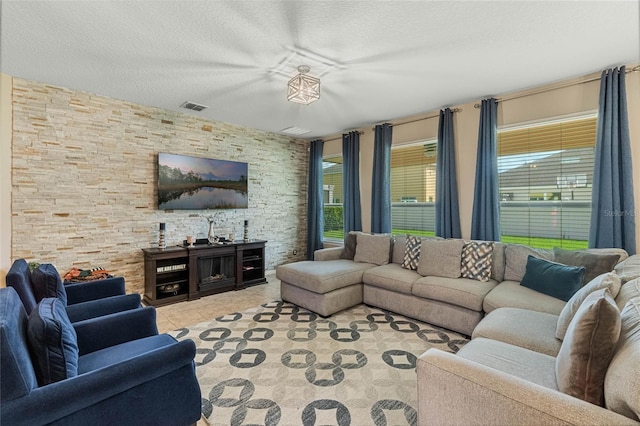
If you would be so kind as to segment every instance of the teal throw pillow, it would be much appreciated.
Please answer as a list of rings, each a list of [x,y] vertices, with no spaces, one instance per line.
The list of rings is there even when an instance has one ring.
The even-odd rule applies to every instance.
[[[58,298],[45,298],[39,302],[35,309],[29,314],[27,333],[37,379],[40,386],[46,385],[78,375],[78,362],[79,352],[77,344],[77,335],[67,315],[65,307]]]
[[[520,285],[565,301],[569,300],[573,294],[577,292],[582,286],[585,267],[569,266],[545,260],[529,255],[527,261],[525,273]]]

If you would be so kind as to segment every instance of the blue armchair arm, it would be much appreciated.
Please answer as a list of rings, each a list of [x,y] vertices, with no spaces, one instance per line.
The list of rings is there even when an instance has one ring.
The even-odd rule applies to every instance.
[[[149,336],[158,335],[156,319],[156,312],[154,307],[146,307],[117,313],[73,323],[77,336],[77,340],[80,356],[108,347]]]
[[[118,312],[134,309],[141,307],[141,299],[139,294],[135,293],[133,294],[123,295],[107,297],[102,299],[88,301],[73,305],[67,305],[66,310],[70,320],[72,323]]]
[[[122,295],[126,294],[124,277],[115,277],[81,283],[71,283],[65,285],[65,290],[67,294],[67,304],[69,305],[112,296]]]
[[[121,362],[45,386],[35,389],[24,397],[4,403],[0,412],[0,424],[23,425],[52,424],[76,425],[97,424],[122,424],[161,424],[184,425],[193,424],[200,418],[201,406],[201,396],[194,365],[195,345],[191,339],[171,344]]]

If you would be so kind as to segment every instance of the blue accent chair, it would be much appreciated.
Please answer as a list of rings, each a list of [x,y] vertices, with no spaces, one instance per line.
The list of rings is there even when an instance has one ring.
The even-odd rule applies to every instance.
[[[28,317],[15,288],[0,288],[0,412],[0,425],[187,425],[194,424],[201,418],[201,393],[195,373],[194,359],[197,348],[192,340],[176,341],[171,335],[157,333],[155,309],[149,306],[70,324],[63,303],[57,298],[44,298]]]
[[[116,277],[84,283],[64,285],[52,265],[41,265],[42,268],[52,271],[57,279],[57,288],[58,296],[66,301],[67,313],[72,323],[113,313],[141,307],[140,295],[136,293],[132,294],[125,294],[125,282],[123,277]],[[27,314],[30,314],[37,304],[43,297],[37,295],[34,289],[31,271],[25,259],[17,259],[12,265],[6,276],[6,286],[15,288],[25,308]]]

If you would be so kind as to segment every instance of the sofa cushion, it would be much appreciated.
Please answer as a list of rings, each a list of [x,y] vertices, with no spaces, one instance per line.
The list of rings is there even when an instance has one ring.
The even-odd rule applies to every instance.
[[[420,237],[407,235],[405,242],[405,249],[401,266],[406,269],[416,271],[418,267],[420,255],[421,239]]]
[[[39,301],[45,298],[56,297],[62,301],[63,305],[67,305],[67,297],[65,288],[60,275],[56,269],[52,264],[40,264],[37,268],[32,271],[31,276],[33,290],[37,301]]]
[[[418,273],[423,276],[435,276],[451,278],[456,278],[460,277],[460,271],[462,248],[464,245],[464,240],[458,239],[445,239],[441,240],[423,239],[421,243],[421,250],[420,259],[418,267]]]
[[[616,297],[620,289],[620,281],[617,274],[613,273],[604,274],[597,277],[590,282],[575,293],[563,308],[559,315],[555,336],[559,339],[564,339],[566,331],[573,317],[585,299],[593,292],[607,287],[611,296]]]
[[[505,252],[506,244],[499,242],[494,242],[493,254],[493,258],[491,272],[491,278],[498,282],[504,281],[505,265]]]
[[[525,309],[504,307],[497,309],[487,314],[473,330],[472,339],[481,337],[500,341],[556,357],[562,342],[555,337],[555,333],[558,316],[552,314]]]
[[[498,284],[492,280],[484,282],[462,278],[451,278],[432,276],[426,276],[419,279],[413,283],[412,293],[416,296],[423,298],[444,302],[469,309],[478,312],[482,311],[484,297]]]
[[[402,264],[404,257],[406,240],[409,235],[395,235],[392,252],[392,263]]]
[[[379,265],[388,264],[390,259],[391,245],[391,235],[387,234],[372,235],[363,233],[359,233],[357,236],[357,243],[355,253],[353,260],[360,263],[367,263]]]
[[[363,283],[371,286],[383,288],[405,294],[411,294],[412,284],[418,279],[422,278],[417,272],[403,268],[399,264],[390,264],[374,267],[365,271],[362,279]]]
[[[507,244],[505,248],[505,262],[504,281],[515,281],[520,282],[525,274],[527,261],[529,255],[546,260],[553,260],[553,252],[549,250],[532,248],[524,245],[516,244]]]
[[[355,255],[357,243],[357,235],[361,232],[357,231],[351,231],[344,237],[344,246],[341,254],[341,258],[344,259],[353,260]]]
[[[553,390],[558,390],[554,372],[555,358],[551,356],[513,345],[498,341],[482,338],[477,338],[467,343],[456,355],[483,365]]]
[[[601,274],[611,272],[620,259],[620,254],[612,254],[605,252],[591,252],[584,250],[566,250],[558,247],[554,247],[554,261],[562,264],[574,266],[582,266],[586,269],[583,280],[585,284],[589,282]]]
[[[572,396],[579,398],[596,405],[603,405],[604,399],[604,379],[617,342],[620,336],[621,324],[620,313],[608,289],[600,289],[590,294],[584,301],[576,313],[570,324],[556,359],[556,375],[559,390]]]
[[[168,334],[159,334],[126,342],[86,354],[80,357],[78,363],[78,374],[82,374],[112,365],[117,364],[156,349],[177,343],[176,339]]]
[[[626,282],[634,279],[640,277],[640,255],[636,254],[636,255],[631,256],[617,264],[614,269],[620,278],[623,284]]]
[[[585,268],[565,265],[560,264],[542,259],[529,255],[527,260],[526,271],[521,282],[521,285],[562,300],[567,301],[582,287]]]
[[[14,287],[8,287],[0,289],[0,399],[2,403],[16,399],[28,394],[38,386],[36,375],[32,364],[28,346],[27,326],[28,320],[25,309]]]
[[[276,277],[282,281],[315,293],[322,294],[329,292],[336,289],[346,287],[355,284],[362,283],[362,278],[364,270],[374,267],[376,265],[365,263],[358,263],[344,259],[338,259],[318,262],[316,261],[302,261],[279,266],[276,272]]]
[[[640,297],[632,299],[626,304],[621,313],[621,330],[619,342],[606,374],[605,381],[605,403],[607,408],[618,413],[638,421],[640,420],[640,374],[638,374],[638,366],[640,366]]]
[[[562,310],[566,302],[548,295],[544,294],[520,285],[520,282],[508,281],[503,281],[487,294],[483,302],[483,310],[487,313],[501,307],[510,307],[526,309],[558,315]]]
[[[60,299],[54,298],[46,298],[41,300],[29,316],[28,325],[28,337],[37,378],[40,385],[42,386],[78,375],[78,350],[76,333],[67,315],[65,308]]]
[[[628,301],[632,299],[640,296],[640,277],[623,284],[620,288],[620,290],[615,298],[618,308],[622,311],[626,305]]]
[[[460,266],[461,277],[481,281],[488,281],[491,275],[493,260],[493,255],[494,243],[486,241],[466,241],[463,247],[461,257],[461,268]]]

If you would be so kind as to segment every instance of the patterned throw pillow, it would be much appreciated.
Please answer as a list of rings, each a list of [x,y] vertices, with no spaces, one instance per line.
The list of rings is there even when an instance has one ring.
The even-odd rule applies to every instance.
[[[419,262],[421,243],[421,237],[412,236],[408,235],[406,239],[404,257],[401,266],[403,268],[411,270],[417,270]]]
[[[480,241],[466,241],[462,251],[461,266],[461,277],[485,282],[490,279],[492,266],[493,256],[494,242]]]

